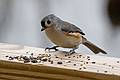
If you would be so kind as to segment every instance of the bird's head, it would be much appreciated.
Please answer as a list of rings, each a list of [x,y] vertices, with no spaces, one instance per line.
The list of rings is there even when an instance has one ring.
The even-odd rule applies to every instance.
[[[58,18],[59,17],[57,17],[53,14],[51,14],[45,17],[41,20],[41,24],[42,28],[41,31],[43,31],[48,28],[50,28],[54,26]]]

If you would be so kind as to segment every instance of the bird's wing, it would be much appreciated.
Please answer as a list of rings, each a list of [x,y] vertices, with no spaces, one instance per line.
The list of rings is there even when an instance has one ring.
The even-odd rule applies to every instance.
[[[64,23],[61,29],[61,30],[65,32],[73,34],[71,33],[79,33],[83,35],[85,35],[81,29],[70,23],[64,21]]]

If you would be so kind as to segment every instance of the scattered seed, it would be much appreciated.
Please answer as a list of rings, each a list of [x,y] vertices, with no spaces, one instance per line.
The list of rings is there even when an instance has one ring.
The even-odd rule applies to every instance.
[[[79,68],[80,71],[82,68]]]
[[[41,60],[41,57],[39,56],[37,56],[37,60]]]
[[[85,63],[88,64],[88,62]]]
[[[35,59],[31,60],[32,63],[36,63],[39,62]]]
[[[10,57],[8,55],[4,57]]]
[[[26,53],[28,53],[27,51]]]
[[[73,57],[75,57],[74,55]]]
[[[33,56],[33,53],[30,54]]]
[[[23,56],[23,59],[26,60],[30,60],[27,56]]]
[[[109,71],[104,71],[106,73]]]
[[[97,62],[92,62],[92,64],[95,64]]]
[[[16,59],[17,59],[20,57],[18,56],[13,57]]]
[[[87,59],[91,57],[87,56]]]
[[[51,64],[53,64],[53,61],[51,61]]]
[[[90,60],[89,58],[88,60]]]
[[[102,64],[105,65],[106,65],[106,63]]]
[[[51,62],[50,58],[48,61],[49,62]]]
[[[66,62],[69,63],[71,63],[71,61]]]
[[[62,62],[57,62],[57,64],[62,64]]]
[[[75,66],[76,66],[76,64],[72,64]]]
[[[44,58],[44,59],[41,60],[44,61],[46,62],[47,60],[47,58]]]
[[[83,66],[83,64],[80,64],[80,66]]]
[[[84,56],[83,58],[85,58]]]
[[[24,63],[26,63],[30,62],[30,60],[24,60]]]
[[[111,65],[107,65],[110,67],[111,67]]]
[[[30,58],[31,60],[35,58],[33,56],[29,56],[29,60]]]
[[[84,64],[86,64],[85,61]]]
[[[70,56],[67,58],[72,58]]]
[[[117,63],[120,63],[120,61],[117,61]]]
[[[9,59],[9,60],[13,60],[14,58],[10,56]]]
[[[56,58],[60,58],[58,57],[56,56]]]
[[[66,54],[65,57],[67,56]]]
[[[83,67],[83,69],[86,69],[86,67]]]
[[[82,55],[79,55],[80,58]]]

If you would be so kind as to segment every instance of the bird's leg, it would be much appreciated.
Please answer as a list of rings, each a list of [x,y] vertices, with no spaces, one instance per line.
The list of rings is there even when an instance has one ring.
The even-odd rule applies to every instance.
[[[60,47],[58,46],[54,46],[50,48],[49,47],[45,48],[45,52],[48,48],[48,50],[54,49],[56,51],[57,51],[59,50],[55,48]]]
[[[70,55],[74,54],[76,49],[78,49],[78,47],[74,47],[71,51],[70,49],[69,55]]]
[[[71,55],[75,53],[75,50],[73,48],[71,51],[70,49],[69,55]]]

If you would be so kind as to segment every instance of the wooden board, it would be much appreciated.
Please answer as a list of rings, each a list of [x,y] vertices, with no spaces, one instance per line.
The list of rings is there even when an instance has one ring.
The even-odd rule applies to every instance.
[[[120,80],[120,59],[118,58],[109,57],[105,57],[105,55],[101,56],[95,55],[89,55],[80,53],[76,53],[71,55],[66,55],[70,53],[63,51],[56,51],[58,52],[52,51],[45,51],[44,49],[40,48],[29,47],[27,46],[14,45],[2,43],[0,43],[0,79],[4,79],[19,80],[23,79],[26,80],[81,80]],[[27,61],[21,57],[25,57],[30,58],[29,62],[25,62]],[[36,61],[37,56],[41,58],[37,59],[37,62],[32,62],[32,61],[34,57]]]

